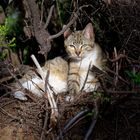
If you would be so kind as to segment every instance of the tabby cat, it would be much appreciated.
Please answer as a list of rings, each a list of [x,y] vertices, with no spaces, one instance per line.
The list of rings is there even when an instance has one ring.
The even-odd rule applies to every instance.
[[[98,80],[95,78],[95,74],[89,70],[91,69],[93,65],[100,69],[101,70],[103,70],[105,63],[106,62],[105,55],[98,44],[96,43],[95,42],[95,37],[92,24],[90,22],[85,28],[84,30],[80,31],[71,32],[71,30],[69,29],[64,33],[65,43],[65,47],[67,52],[70,59],[69,63],[68,76],[68,90],[70,94],[75,94],[80,92],[81,91],[90,92],[95,90],[98,88],[99,84]]]
[[[105,64],[105,56],[99,45],[95,42],[95,37],[92,24],[90,22],[85,28],[85,29],[81,31],[77,31],[73,32],[69,29],[64,32],[64,36],[65,40],[64,42],[66,51],[67,51],[69,59],[68,63],[63,59],[61,57],[57,57],[51,60],[47,61],[45,65],[42,68],[44,73],[47,74],[49,71],[48,78],[48,82],[49,84],[56,93],[66,92],[70,92],[68,93],[73,96],[75,94],[79,93],[80,91],[91,92],[95,90],[99,87],[99,83],[97,79],[95,78],[95,74],[89,70],[92,68],[93,64],[94,65],[102,71]],[[45,81],[44,81],[32,71],[31,70],[31,75],[29,71],[20,81],[23,87],[28,89],[36,95],[40,96],[44,93],[45,87]],[[23,92],[19,88],[16,83],[17,90],[15,93],[15,97],[18,98],[25,100],[26,99]]]

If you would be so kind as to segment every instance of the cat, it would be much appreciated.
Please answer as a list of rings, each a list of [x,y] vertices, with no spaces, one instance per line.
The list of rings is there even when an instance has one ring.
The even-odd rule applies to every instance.
[[[68,62],[63,59],[64,58],[58,57],[57,57],[53,59],[46,62],[42,69],[46,76],[48,73],[48,80],[47,80],[49,84],[55,92],[56,94],[63,93],[61,92],[69,93],[69,96],[77,94],[83,91],[86,92],[92,92],[96,90],[100,85],[100,84],[94,73],[95,72],[91,72],[91,69],[93,65],[100,69],[100,70],[104,70],[106,59],[105,55],[102,50],[100,46],[96,43],[95,42],[95,37],[92,24],[90,23],[86,25],[86,26],[83,30],[79,31],[75,31],[73,32],[69,29],[67,29],[64,33],[64,45],[69,58]],[[45,88],[45,81],[35,74],[35,72],[31,71],[26,74],[20,81],[21,84],[23,88],[25,88],[29,90],[36,95],[40,97],[44,94]],[[27,99],[24,93],[21,89],[17,83],[16,82],[16,86],[15,86],[17,90],[14,94],[15,98],[19,98],[25,100]]]
[[[47,81],[54,92],[54,93],[58,94],[59,93],[67,92],[67,77],[68,65],[66,61],[62,58],[61,57],[57,57],[51,60],[48,60],[42,68],[43,72],[45,76],[48,74],[48,78]],[[19,80],[20,84],[17,82],[16,82],[10,85],[14,88],[11,89],[14,89],[13,92],[14,97],[21,100],[27,100],[26,94],[24,90],[24,89],[28,89],[30,91],[35,95],[39,97],[42,97],[45,91],[45,82],[35,71],[31,70],[30,70],[20,79]]]
[[[70,59],[69,60],[68,78],[67,79],[68,90],[70,94],[70,95],[75,94],[76,94],[82,91],[89,92],[96,91],[100,84],[97,78],[94,77],[96,76],[93,71],[92,73],[90,70],[91,69],[93,65],[102,70],[104,69],[106,61],[106,57],[101,48],[96,42],[95,44],[95,36],[92,24],[90,23],[86,25],[86,27],[81,31],[77,31],[73,32],[69,29],[67,29],[64,33],[64,37],[65,39],[64,43],[66,51]]]

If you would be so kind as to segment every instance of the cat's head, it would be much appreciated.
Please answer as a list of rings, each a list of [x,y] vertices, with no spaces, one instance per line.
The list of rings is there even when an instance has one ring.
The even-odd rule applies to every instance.
[[[85,29],[81,31],[77,31],[73,32],[69,29],[64,32],[65,43],[64,41],[65,48],[70,58],[75,58],[73,59],[81,58],[85,57],[90,52],[93,50],[95,41],[95,37],[92,24],[90,23],[86,25]]]

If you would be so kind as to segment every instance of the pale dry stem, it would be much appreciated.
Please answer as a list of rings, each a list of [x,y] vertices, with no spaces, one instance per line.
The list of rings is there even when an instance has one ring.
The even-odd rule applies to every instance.
[[[45,85],[46,78],[45,80],[46,76],[46,73],[45,75],[39,63],[33,54],[32,56],[31,54],[31,57],[37,68],[39,73],[41,76],[43,80],[44,84],[44,85],[48,86],[45,88],[46,90],[44,95],[46,99],[47,98],[49,101],[51,108],[51,117],[50,117],[52,122],[55,123],[57,122],[58,114],[58,110],[57,105],[54,98],[53,93],[53,91],[48,83],[46,84]]]

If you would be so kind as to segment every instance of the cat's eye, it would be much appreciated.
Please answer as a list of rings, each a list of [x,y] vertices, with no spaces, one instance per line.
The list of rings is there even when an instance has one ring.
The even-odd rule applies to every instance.
[[[90,51],[91,50],[91,46],[89,44],[85,44],[81,46],[81,49],[83,49],[87,51]]]
[[[70,47],[75,48],[75,46],[73,45],[69,45]]]
[[[83,44],[81,47],[81,48],[90,46],[87,44]]]

